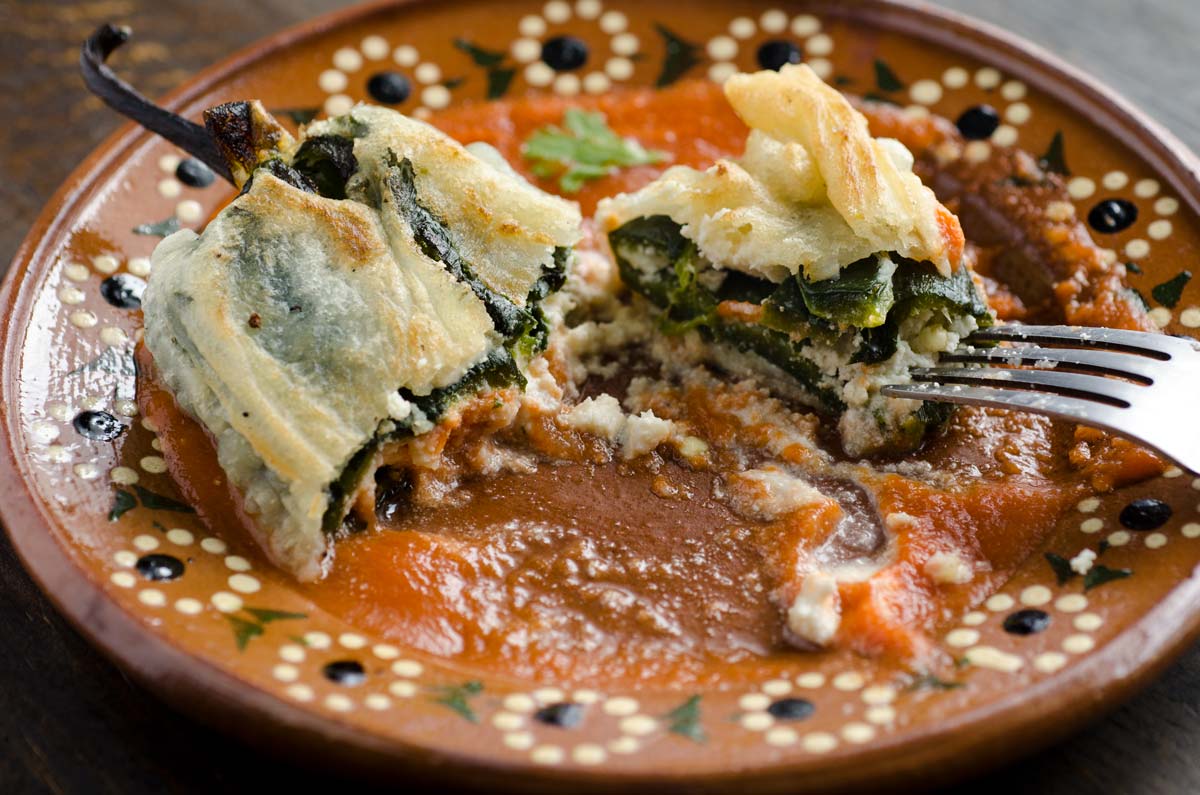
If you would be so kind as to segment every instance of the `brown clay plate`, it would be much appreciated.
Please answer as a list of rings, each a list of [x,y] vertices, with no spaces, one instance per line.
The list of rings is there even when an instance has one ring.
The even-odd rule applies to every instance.
[[[965,663],[948,679],[905,681],[869,660],[842,654],[797,654],[751,678],[632,692],[577,682],[525,681],[461,666],[372,636],[314,603],[237,534],[201,523],[168,476],[153,426],[138,415],[132,357],[139,316],[102,285],[116,272],[146,277],[157,232],[168,223],[197,227],[229,197],[227,185],[190,186],[175,176],[180,153],[158,138],[127,128],[90,157],[55,196],[18,254],[3,288],[3,520],[27,566],[64,613],[132,675],[182,708],[258,742],[376,774],[414,766],[473,781],[545,788],[565,778],[586,789],[649,781],[721,789],[734,780],[753,789],[819,790],[945,779],[1044,744],[1123,698],[1159,671],[1200,632],[1200,481],[1171,468],[1164,477],[1078,503],[1008,583],[944,627],[942,645]],[[710,80],[753,67],[764,42],[790,42],[827,81],[952,118],[981,103],[996,108],[998,125],[977,147],[1017,144],[1069,171],[1069,192],[1082,218],[1101,200],[1121,199],[1132,223],[1094,236],[1135,267],[1132,285],[1149,303],[1154,321],[1172,333],[1193,334],[1200,325],[1200,292],[1180,270],[1200,248],[1198,161],[1173,138],[1104,89],[1015,38],[940,12],[890,2],[796,4],[743,0],[682,5],[663,0],[491,3],[471,0],[449,3],[384,3],[339,13],[285,32],[211,69],[175,95],[170,105],[189,117],[221,101],[255,97],[299,115],[343,112],[354,100],[371,99],[368,82],[380,72],[399,72],[413,87],[400,109],[419,115],[492,93],[604,93],[622,85],[651,85],[666,68]],[[541,60],[541,43],[562,33],[579,37],[589,50],[582,68],[560,74]],[[1119,512],[1139,497],[1161,500],[1172,518],[1149,531],[1123,528]],[[1075,577],[1045,559],[1103,546],[1103,576]],[[77,416],[101,411],[127,428],[111,442],[81,434]],[[1024,635],[1004,631],[1005,617],[1022,608],[1041,610],[1051,619],[1045,631]],[[563,703],[579,705],[563,727],[538,710]],[[326,666],[335,660],[359,663],[364,676],[331,677]]]

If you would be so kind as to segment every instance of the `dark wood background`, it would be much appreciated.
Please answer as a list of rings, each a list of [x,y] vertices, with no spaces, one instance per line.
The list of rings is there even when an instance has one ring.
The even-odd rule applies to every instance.
[[[6,539],[0,536],[0,793],[121,793],[305,791],[347,783],[279,763],[174,713],[130,682],[88,646],[55,612],[18,564]],[[132,25],[138,36],[120,55],[120,71],[153,97],[175,87],[198,69],[263,36],[318,13],[346,4],[335,0],[76,0],[0,0],[0,263],[7,263],[45,201],[79,161],[118,125],[118,119],[85,94],[75,68],[79,43],[98,23],[109,20]],[[1196,150],[1200,145],[1200,0],[943,0],[943,4],[1025,35],[1100,78],[1150,112]],[[952,790],[956,792],[1091,793],[1200,793],[1200,650],[1197,646],[1144,694],[1068,742]]]

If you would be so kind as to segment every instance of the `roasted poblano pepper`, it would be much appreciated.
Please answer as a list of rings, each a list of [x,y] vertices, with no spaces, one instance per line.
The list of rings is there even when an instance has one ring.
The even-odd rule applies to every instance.
[[[921,329],[906,329],[906,321],[929,315],[929,323],[949,325],[955,318],[969,316],[981,327],[991,325],[990,313],[965,266],[944,277],[931,265],[881,253],[846,266],[838,278],[815,281],[792,275],[777,283],[735,271],[717,271],[701,257],[693,243],[683,236],[680,225],[665,216],[648,216],[631,220],[611,232],[609,238],[623,282],[661,309],[659,326],[666,335],[696,330],[707,338],[756,355],[790,375],[820,409],[836,415],[845,409],[842,386],[823,353],[832,348],[851,351],[846,364],[871,365],[887,361],[896,354],[903,330],[912,333]],[[945,421],[947,410],[927,403],[900,423],[895,447],[912,447],[930,427]],[[743,311],[721,312],[723,301],[742,305]]]

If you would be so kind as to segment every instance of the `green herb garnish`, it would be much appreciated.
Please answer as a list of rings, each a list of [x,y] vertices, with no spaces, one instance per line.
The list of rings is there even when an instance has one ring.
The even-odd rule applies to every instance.
[[[619,136],[607,126],[603,113],[593,113],[573,108],[566,111],[564,118],[564,129],[556,126],[546,126],[533,133],[523,147],[522,154],[531,164],[532,171],[539,177],[548,178],[558,177],[559,187],[565,193],[577,193],[586,182],[608,176],[618,168],[659,163],[668,158],[665,152],[644,149],[636,140]]]

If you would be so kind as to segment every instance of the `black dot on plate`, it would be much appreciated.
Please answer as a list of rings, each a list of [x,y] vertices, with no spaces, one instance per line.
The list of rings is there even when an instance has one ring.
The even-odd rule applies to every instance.
[[[1044,631],[1051,623],[1051,616],[1044,611],[1036,609],[1025,609],[1013,613],[1006,617],[1003,627],[1006,632],[1018,635],[1030,635]]]
[[[118,273],[102,281],[100,285],[100,293],[111,305],[124,309],[140,309],[142,296],[147,283],[142,279],[134,275],[123,273]]]
[[[374,74],[367,82],[367,89],[371,96],[377,101],[384,104],[399,104],[407,100],[411,93],[411,84],[408,78],[402,74],[392,71],[385,71]]]
[[[366,679],[366,674],[363,666],[358,660],[341,660],[328,663],[323,667],[322,672],[325,677],[336,684],[347,686],[356,686],[362,684]]]
[[[1136,205],[1126,199],[1106,199],[1096,204],[1089,212],[1087,218],[1089,225],[1098,232],[1105,233],[1116,233],[1128,228],[1135,222],[1138,216],[1138,211]]]
[[[786,698],[773,701],[767,709],[768,713],[780,720],[804,720],[813,714],[815,707],[810,700],[799,698]]]
[[[1165,524],[1171,517],[1173,513],[1172,508],[1166,503],[1161,500],[1150,498],[1136,499],[1124,507],[1119,515],[1119,521],[1126,528],[1137,531],[1148,531],[1156,529]]]
[[[136,568],[140,574],[148,580],[161,581],[175,580],[183,574],[185,568],[183,562],[173,556],[164,554],[149,554],[137,559]]]
[[[584,704],[565,702],[549,705],[538,710],[535,714],[535,719],[546,724],[563,728],[573,728],[581,722],[584,714]]]
[[[77,414],[73,421],[73,425],[77,432],[88,438],[99,441],[110,441],[118,437],[124,430],[125,426],[112,415],[103,411],[85,411]]]
[[[541,60],[556,71],[570,71],[580,68],[586,63],[588,56],[588,49],[586,43],[574,36],[562,35],[548,39],[543,43],[541,56]]]
[[[194,158],[186,158],[181,161],[177,167],[175,173],[177,179],[186,185],[197,188],[206,187],[213,183],[215,176],[212,170],[203,162]]]
[[[771,40],[762,44],[757,51],[757,60],[761,68],[778,71],[786,64],[796,64],[802,62],[802,51],[797,45],[790,41],[784,40]]]
[[[972,140],[980,140],[988,138],[998,128],[1000,121],[999,116],[995,108],[985,104],[971,107],[964,111],[957,119],[956,125],[965,138]]]

